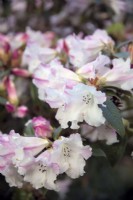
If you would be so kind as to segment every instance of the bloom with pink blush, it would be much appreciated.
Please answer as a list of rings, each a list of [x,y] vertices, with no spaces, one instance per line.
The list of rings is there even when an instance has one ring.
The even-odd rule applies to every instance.
[[[83,41],[86,46],[87,49],[93,51],[98,52],[96,53],[100,53],[100,51],[105,49],[108,48],[111,50],[114,46],[115,43],[114,42],[112,39],[105,30],[99,29],[97,29],[93,34],[86,37],[85,36],[85,40]]]
[[[40,31],[36,31],[32,30],[29,26],[26,30],[26,35],[27,33],[28,38],[27,42],[29,43],[30,42],[38,44],[39,46],[46,47],[50,47],[52,44],[55,37],[55,34],[53,32],[49,32],[43,33]]]
[[[33,83],[38,87],[39,99],[40,99],[47,102],[52,108],[57,108],[62,105],[64,101],[67,97],[66,93],[66,89],[70,89],[79,82],[81,81],[78,75],[72,71],[63,67],[63,65],[56,59],[45,65],[42,64],[35,70],[34,74]]]
[[[51,126],[49,121],[44,118],[40,116],[38,117],[34,117],[32,120],[33,130],[34,128],[35,134],[38,138],[39,137],[45,138],[46,137],[51,137],[52,130],[53,130],[52,126]]]
[[[88,124],[83,124],[81,127],[81,133],[84,137],[88,139],[92,142],[94,142],[98,140],[106,141],[107,146],[108,145],[111,145],[115,143],[117,143],[120,141],[117,138],[117,134],[115,130],[106,122],[105,124],[100,126],[96,128],[91,126],[86,125]]]
[[[18,167],[24,163],[29,163],[34,157],[36,155],[49,145],[49,143],[47,140],[39,138],[33,137],[27,137],[21,136],[12,130],[8,135],[0,133],[0,160],[1,162],[0,167],[0,171],[5,177],[10,186],[13,186],[22,187],[23,182],[23,178],[18,172]]]
[[[30,182],[34,188],[38,189],[44,187],[50,190],[58,190],[58,188],[56,184],[57,175],[61,172],[60,171],[58,164],[55,163],[57,162],[53,162],[52,157],[53,150],[47,150],[41,154],[36,158],[32,160],[30,164],[23,165],[19,168],[19,172],[24,176],[24,180],[27,182]]]
[[[53,143],[53,158],[51,159],[57,163],[58,163],[60,170],[61,173],[65,172],[67,175],[74,179],[80,177],[78,176],[83,176],[84,172],[85,174],[84,168],[86,163],[85,162],[92,154],[92,150],[90,146],[89,145],[85,146],[83,144],[80,134],[76,133],[77,134],[71,134],[69,138],[68,138],[61,136],[61,138]],[[77,164],[78,162],[78,166]]]
[[[77,129],[79,128],[79,124],[77,123],[85,121],[89,125],[98,127],[99,126],[105,122],[105,119],[102,112],[101,108],[99,108],[98,104],[103,104],[106,100],[106,95],[100,91],[97,91],[95,87],[86,85],[81,83],[80,83],[73,87],[73,89],[68,91],[69,98],[68,102],[64,102],[64,104],[60,107],[59,108],[56,115],[56,118],[59,122],[62,128],[67,128],[68,126],[68,122],[71,122],[71,128],[73,129]]]

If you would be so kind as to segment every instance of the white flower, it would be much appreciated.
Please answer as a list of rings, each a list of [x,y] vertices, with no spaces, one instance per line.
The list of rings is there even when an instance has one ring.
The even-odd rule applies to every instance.
[[[85,165],[85,160],[87,160],[92,154],[92,150],[90,146],[83,146],[81,137],[78,133],[76,134],[71,134],[69,138],[68,138],[61,136],[61,138],[53,143],[53,152],[54,150],[53,156],[53,160],[55,160],[58,164],[60,168],[61,173],[65,172],[66,174],[72,178],[78,178],[79,176],[83,176],[84,172],[85,173],[84,169]]]
[[[50,64],[45,65],[41,65],[35,70],[34,75],[33,83],[38,87],[39,97],[42,100],[48,102],[51,107],[56,108],[62,105],[63,101],[67,98],[66,95],[66,89],[72,88],[76,83],[80,81],[80,80],[77,74],[73,72],[68,69],[64,68],[61,63],[57,60],[54,60],[49,63]]]
[[[19,173],[23,175],[24,177],[24,181],[29,182],[30,182],[35,189],[38,189],[44,187],[51,190],[58,190],[56,183],[55,183],[57,175],[59,174],[59,166],[55,163],[52,162],[51,157],[51,152],[48,150],[46,151],[38,156],[39,157],[35,158],[30,162],[25,165],[21,165],[19,169]]]
[[[68,103],[64,103],[58,110],[56,115],[56,119],[58,120],[61,125],[62,128],[67,128],[68,126],[68,122],[71,122],[71,127],[72,129],[76,129],[79,128],[78,122],[83,122],[84,119],[85,121],[85,122],[92,126],[99,126],[105,122],[105,118],[103,116],[102,111],[98,106],[98,104],[102,104],[105,102],[106,98],[105,94],[99,91],[96,91],[96,88],[92,86],[88,86],[80,83],[73,87],[73,89],[69,91],[68,90],[69,101]]]
[[[98,51],[96,50],[93,51],[89,50],[87,44],[86,46],[87,41],[83,39],[82,40],[79,36],[73,35],[71,35],[67,37],[64,41],[66,45],[66,46],[68,49],[68,53],[70,61],[71,64],[75,66],[74,67],[78,68],[82,66],[88,62],[89,62],[95,59],[97,55],[98,52],[99,54],[99,48]]]
[[[100,52],[100,51],[108,49],[108,50],[112,50],[115,43],[114,42],[112,39],[105,30],[99,29],[98,29],[91,35],[87,35],[89,36],[85,37],[84,44],[85,42],[86,48],[88,48],[90,50],[97,52],[97,56]]]
[[[28,65],[29,69],[29,72],[32,73],[33,73],[35,69],[39,66],[39,64],[43,63],[44,64],[49,62],[56,57],[56,51],[53,49],[45,47],[41,47],[39,44],[35,43],[28,43],[28,44],[24,52],[22,60],[22,65]]]
[[[111,127],[106,123],[105,125],[101,125],[101,126],[94,128],[96,127],[92,127],[87,125],[86,124],[82,125],[81,130],[83,132],[81,132],[84,137],[89,139],[93,142],[97,141],[98,140],[105,140],[107,145],[111,145],[118,142],[119,140],[117,139],[117,135],[114,129]]]
[[[25,137],[21,136],[13,131],[12,130],[9,134],[9,135],[4,134],[0,134],[0,157],[1,161],[0,168],[0,173],[4,175],[6,179],[7,182],[12,186],[22,187],[23,183],[23,178],[18,172],[18,167],[23,164],[25,163],[29,163],[34,157],[46,147],[48,146],[49,142],[45,139],[38,138],[34,137]]]
[[[133,87],[133,69],[131,69],[131,61],[129,57],[127,60],[120,58],[118,59],[113,59],[112,61],[113,67],[112,69],[106,68],[106,71],[104,72],[102,72],[101,77],[99,79],[99,84],[102,83],[103,83],[108,86],[113,86],[126,90],[131,90]]]
[[[50,47],[54,38],[54,36],[55,36],[53,32],[48,32],[42,33],[41,31],[37,31],[33,30],[29,27],[27,27],[26,32],[26,33],[28,37],[28,43],[35,43],[39,45],[39,46],[46,47]]]
[[[77,74],[81,75],[82,76],[87,79],[95,79],[95,78],[99,79],[102,75],[103,74],[107,71],[110,70],[105,66],[111,63],[111,61],[108,56],[103,55],[99,54],[100,55],[96,58],[97,59],[93,61],[89,63],[88,63],[77,70]]]
[[[7,183],[9,183],[10,187],[14,187],[13,186],[20,188],[23,186],[23,178],[18,172],[16,167],[14,167],[14,165],[10,163],[10,165],[7,165],[7,162],[5,167],[1,172],[5,177]]]
[[[96,60],[92,62],[85,65],[78,70],[76,72],[85,78],[89,79],[90,82],[95,85],[100,86],[113,86],[126,90],[131,90],[133,87],[133,69],[131,69],[131,61],[129,57],[127,60],[121,59],[123,58],[113,59],[112,62],[113,67],[111,68],[107,65],[112,63],[111,62],[111,61],[107,56],[103,55],[99,55]]]
[[[75,66],[73,67],[79,68],[86,64],[95,60],[99,53],[103,50],[107,50],[111,51],[113,50],[114,42],[104,29],[102,30],[98,29],[92,34],[94,35],[90,35],[84,38],[79,37],[81,36],[71,35],[65,38],[64,42],[66,47],[67,47],[67,53],[69,57],[70,61],[71,64]]]

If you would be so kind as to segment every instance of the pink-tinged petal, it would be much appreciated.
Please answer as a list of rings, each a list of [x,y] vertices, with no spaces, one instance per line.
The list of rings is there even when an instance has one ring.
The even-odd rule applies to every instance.
[[[84,158],[84,159],[88,160],[87,159],[92,156],[92,148],[90,146],[86,146],[82,148],[81,153],[81,154]]]
[[[52,163],[51,166],[53,170],[54,170],[56,174],[59,174],[60,173],[60,169],[58,164],[56,163]]]
[[[13,70],[12,68],[12,73],[17,76],[25,77],[29,77],[30,75],[30,73],[25,69],[14,68]]]

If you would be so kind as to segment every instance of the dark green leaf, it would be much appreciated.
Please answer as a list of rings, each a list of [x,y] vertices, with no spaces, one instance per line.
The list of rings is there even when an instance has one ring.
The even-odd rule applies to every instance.
[[[25,127],[24,134],[26,136],[34,136],[34,130],[32,126],[32,123],[30,123]]]
[[[60,127],[56,128],[55,128],[53,132],[53,139],[56,140],[58,139],[62,130],[62,128]]]
[[[130,56],[129,52],[119,52],[121,53],[117,53],[113,55],[118,58],[122,58],[127,59],[129,56],[130,58]]]
[[[133,39],[129,39],[131,40],[128,40],[124,42],[118,44],[117,47],[119,49],[124,46],[128,45],[129,43],[133,42]]]
[[[1,72],[0,73],[0,79],[4,78],[6,76],[10,73],[10,70],[6,70]]]
[[[112,126],[122,138],[125,134],[125,129],[123,124],[121,115],[118,109],[111,100],[108,99],[105,104],[106,104],[106,107],[102,106],[100,106],[103,112],[103,114],[105,118]]]
[[[5,105],[7,101],[5,98],[1,97],[0,98],[0,104]]]
[[[106,155],[104,151],[102,149],[98,148],[93,148],[92,153],[93,156],[98,157],[106,157]]]

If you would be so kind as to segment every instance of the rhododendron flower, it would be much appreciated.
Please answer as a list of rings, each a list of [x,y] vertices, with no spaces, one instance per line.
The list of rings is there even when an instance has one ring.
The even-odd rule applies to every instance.
[[[51,152],[48,150],[46,151],[38,156],[39,157],[35,158],[30,162],[26,165],[21,165],[21,169],[20,167],[19,172],[20,173],[24,176],[24,180],[31,183],[35,189],[38,189],[44,187],[51,190],[58,190],[58,189],[55,183],[57,176],[59,173],[60,172],[58,164],[54,163],[52,159]]]
[[[68,90],[69,102],[64,102],[64,103],[58,110],[56,115],[56,119],[58,120],[61,125],[62,128],[67,128],[68,126],[68,122],[71,122],[71,127],[72,129],[76,129],[79,128],[78,122],[82,122],[84,121],[90,125],[93,126],[99,126],[105,122],[105,118],[103,116],[102,111],[98,106],[98,104],[102,104],[106,101],[106,97],[105,94],[100,91],[97,91],[95,87],[91,86],[88,86],[81,83],[80,83],[73,87],[73,89],[69,91]]]
[[[83,146],[82,140],[80,135],[78,133],[76,134],[71,134],[69,138],[68,138],[61,136],[61,138],[53,143],[53,160],[55,160],[58,164],[61,172],[65,172],[66,174],[72,178],[78,178],[79,176],[83,176],[84,172],[85,173],[84,169],[85,165],[85,160],[87,160],[92,154],[92,150],[90,146]]]
[[[84,39],[79,36],[73,35],[71,35],[67,37],[63,40],[59,42],[59,46],[61,47],[61,43],[64,44],[65,42],[65,49],[67,49],[66,53],[68,54],[70,61],[71,64],[75,66],[73,67],[81,67],[89,62],[94,61],[98,55],[102,50],[108,50],[112,52],[113,51],[114,41],[110,38],[105,30],[101,30],[99,29],[95,31],[93,35],[90,35],[84,38]],[[62,45],[62,48],[64,48],[64,45]],[[58,47],[57,49],[59,49]]]
[[[97,51],[99,50],[98,54],[101,50],[105,50],[107,49],[109,50],[110,49],[111,51],[115,43],[114,42],[112,39],[105,30],[97,29],[93,34],[86,37],[85,38],[84,44],[85,42],[88,47],[88,49],[92,50],[92,51],[96,50],[94,51],[98,50]]]
[[[23,57],[22,65],[28,64],[30,74],[31,73],[33,73],[35,69],[39,66],[39,64],[43,63],[44,64],[49,62],[53,59],[54,59],[57,53],[56,50],[50,48],[42,47],[36,43],[28,43],[28,44],[24,52]]]
[[[102,125],[98,127],[97,128],[86,125],[87,124],[82,125],[81,129],[81,133],[84,137],[89,139],[93,142],[94,142],[98,140],[105,140],[107,145],[111,145],[118,142],[116,131],[106,123],[107,124]]]
[[[19,165],[19,164],[27,161],[33,159],[33,156],[37,155],[37,154],[50,144],[49,143],[47,140],[39,138],[33,137],[27,137],[21,136],[13,131],[12,130],[9,134],[9,135],[4,134],[0,134],[0,157],[2,161],[2,165],[0,168],[1,169],[0,172],[5,176],[7,181],[10,185],[10,186],[14,186],[21,187],[22,185],[22,178],[19,174],[17,170],[17,168]]]
[[[80,67],[88,62],[89,62],[95,59],[97,55],[97,53],[100,51],[96,52],[88,50],[88,46],[87,48],[85,42],[84,44],[84,39],[81,39],[80,36],[73,35],[66,37],[63,41],[62,39],[62,43],[66,45],[62,45],[62,46],[64,50],[68,54],[70,61],[71,64],[75,67]],[[59,44],[61,47],[61,40]],[[57,49],[59,49],[58,47]]]
[[[100,77],[101,79],[102,74],[106,72],[107,70],[108,72],[108,68],[105,66],[111,63],[111,61],[108,56],[102,55],[101,54],[96,58],[97,59],[93,61],[89,63],[88,63],[77,70],[77,74],[78,74],[87,79],[93,80],[97,79],[98,81]]]
[[[34,73],[34,77],[33,82],[39,89],[39,98],[42,100],[46,101],[52,107],[56,108],[60,106],[65,98],[66,98],[65,90],[67,89],[71,89],[76,83],[80,81],[79,77],[73,72],[68,69],[64,68],[61,63],[57,60],[53,60],[53,61],[46,65],[41,64],[35,71]]]
[[[8,36],[12,51],[13,50],[14,50],[18,49],[23,46],[26,45],[28,39],[28,35],[25,33],[16,33],[18,34],[13,35],[15,34],[11,34]]]
[[[77,72],[79,74],[85,78],[89,79],[92,84],[94,83],[97,86],[113,86],[126,90],[131,90],[133,87],[133,69],[131,69],[130,57],[126,60],[122,59],[123,58],[113,59],[112,62],[113,67],[111,68],[108,66],[105,65],[111,64],[111,60],[106,56],[102,55],[99,55],[95,61],[88,64],[80,68]]]
[[[54,37],[55,39],[55,34],[52,32],[47,32],[43,33],[39,31],[35,31],[33,30],[29,27],[26,29],[26,33],[28,37],[28,43],[30,43],[30,42],[38,44],[39,46],[46,47],[50,47],[52,44]]]
[[[113,64],[113,68],[112,69],[107,71],[103,76],[102,78],[104,78],[106,82],[106,85],[116,86],[121,88],[122,89],[127,90],[131,90],[133,87],[133,69],[131,69],[131,61],[129,57],[127,60],[125,60],[121,58],[117,59],[113,59],[112,64]]]

